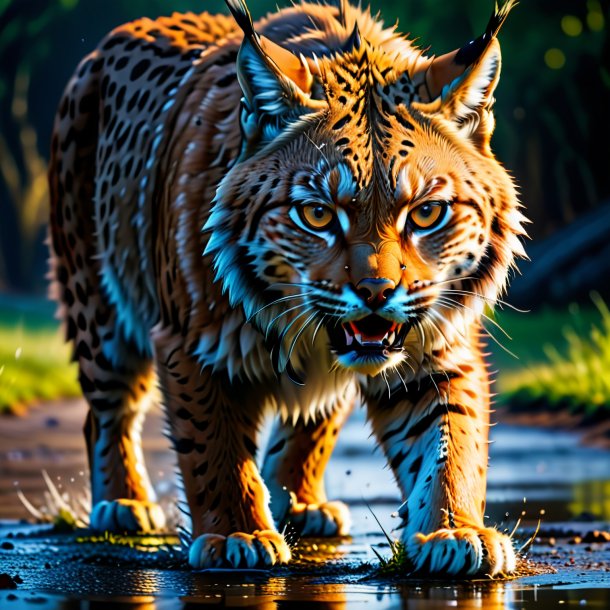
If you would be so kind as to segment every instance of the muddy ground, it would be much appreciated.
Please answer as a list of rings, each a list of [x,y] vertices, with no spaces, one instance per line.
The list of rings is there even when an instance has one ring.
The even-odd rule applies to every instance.
[[[542,528],[521,569],[529,575],[509,581],[443,582],[388,577],[380,574],[375,550],[385,557],[391,553],[372,511],[386,531],[397,525],[391,515],[400,503],[396,486],[371,438],[362,413],[356,412],[343,432],[327,473],[327,486],[332,496],[350,503],[354,522],[352,539],[299,542],[295,550],[298,561],[289,568],[233,574],[225,572],[194,573],[187,569],[178,540],[117,539],[111,543],[93,539],[84,532],[68,534],[18,521],[29,516],[15,493],[19,488],[36,507],[44,504],[44,484],[41,472],[44,468],[62,491],[68,491],[73,499],[81,492],[87,477],[84,447],[80,431],[85,410],[82,400],[37,407],[27,418],[0,418],[0,575],[0,586],[13,587],[0,589],[0,608],[101,608],[181,609],[211,604],[269,609],[298,607],[335,608],[542,608],[571,607],[610,608],[610,544],[600,532],[610,529],[610,452],[580,445],[578,435],[555,430],[498,424],[494,429],[489,474],[488,519],[511,529],[523,511],[527,512],[515,537],[522,543],[530,537],[542,510]],[[154,412],[147,422],[145,438],[148,463],[157,489],[169,502],[174,496],[173,458],[161,433],[161,415]]]

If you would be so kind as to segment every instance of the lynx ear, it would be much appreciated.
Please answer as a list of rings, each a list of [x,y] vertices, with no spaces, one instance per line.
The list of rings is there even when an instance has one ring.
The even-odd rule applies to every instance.
[[[244,38],[237,58],[237,76],[244,95],[244,102],[241,120],[243,133],[248,145],[272,140],[294,120],[309,111],[319,109],[321,102],[311,99],[310,95],[313,78],[307,62],[303,56],[298,57],[269,39],[258,34],[254,29],[251,15],[244,0],[225,0],[237,23],[244,33]]]
[[[497,35],[509,12],[516,4],[516,0],[509,0],[499,9],[497,4],[483,34],[463,47],[450,53],[434,58],[420,74],[418,93],[420,101],[413,104],[425,113],[440,113],[459,130],[471,137],[483,147],[488,145],[494,126],[492,109],[494,101],[493,94],[499,80],[501,65],[501,54]]]

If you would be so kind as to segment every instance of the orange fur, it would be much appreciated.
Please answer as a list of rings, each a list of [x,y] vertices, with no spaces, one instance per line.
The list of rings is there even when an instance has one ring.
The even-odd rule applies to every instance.
[[[522,218],[513,181],[491,153],[493,92],[499,76],[500,52],[495,35],[512,3],[493,15],[485,37],[439,60],[422,55],[410,42],[357,7],[307,4],[284,9],[254,24],[241,0],[227,1],[240,27],[230,17],[189,14],[134,22],[117,28],[82,62],[67,88],[56,119],[50,168],[53,277],[91,411],[88,428],[94,497],[93,526],[102,529],[153,529],[164,526],[141,460],[138,427],[151,395],[150,370],[155,363],[188,502],[194,537],[189,559],[195,567],[268,565],[289,560],[290,552],[275,525],[289,523],[306,535],[346,533],[349,519],[344,505],[327,501],[321,478],[338,431],[359,393],[367,403],[372,424],[404,494],[405,544],[417,569],[454,574],[509,571],[515,567],[510,544],[483,524],[489,386],[479,347],[482,309],[500,296],[514,258],[521,255]],[[268,409],[280,414],[282,447],[269,455],[264,471],[272,493],[273,521],[267,489],[256,466],[257,428]],[[414,224],[415,209],[422,219],[436,213],[441,220],[429,231]],[[457,548],[449,561],[444,551]]]

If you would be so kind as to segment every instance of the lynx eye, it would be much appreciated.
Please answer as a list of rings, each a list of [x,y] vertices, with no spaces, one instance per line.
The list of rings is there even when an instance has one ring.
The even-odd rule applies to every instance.
[[[438,227],[448,215],[449,207],[446,202],[427,202],[419,205],[409,212],[408,218],[410,226],[415,230],[429,230]]]
[[[300,214],[303,220],[309,228],[316,230],[321,230],[329,227],[335,219],[335,214],[331,209],[324,205],[306,205],[300,208]]]

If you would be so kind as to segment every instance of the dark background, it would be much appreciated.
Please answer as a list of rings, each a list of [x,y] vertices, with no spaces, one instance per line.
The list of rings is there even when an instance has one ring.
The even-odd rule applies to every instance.
[[[561,302],[586,299],[592,287],[608,295],[606,272],[610,272],[610,251],[606,243],[610,234],[610,160],[610,39],[608,27],[610,0],[524,0],[512,12],[502,32],[503,74],[496,95],[497,126],[493,141],[496,154],[518,179],[527,214],[533,222],[529,229],[533,242],[527,246],[533,261],[526,270],[525,279],[515,282],[514,301],[532,306],[543,300]],[[63,89],[80,58],[93,49],[107,31],[127,20],[146,15],[151,17],[176,11],[227,11],[221,0],[0,0],[0,291],[16,293],[45,293],[46,249],[44,245],[47,212],[46,167],[54,111]],[[373,11],[379,10],[388,25],[399,19],[399,29],[417,39],[433,53],[441,54],[460,46],[481,32],[493,7],[491,0],[423,0],[397,3],[379,0],[372,2]],[[252,0],[249,5],[256,19],[276,7],[274,1]]]

